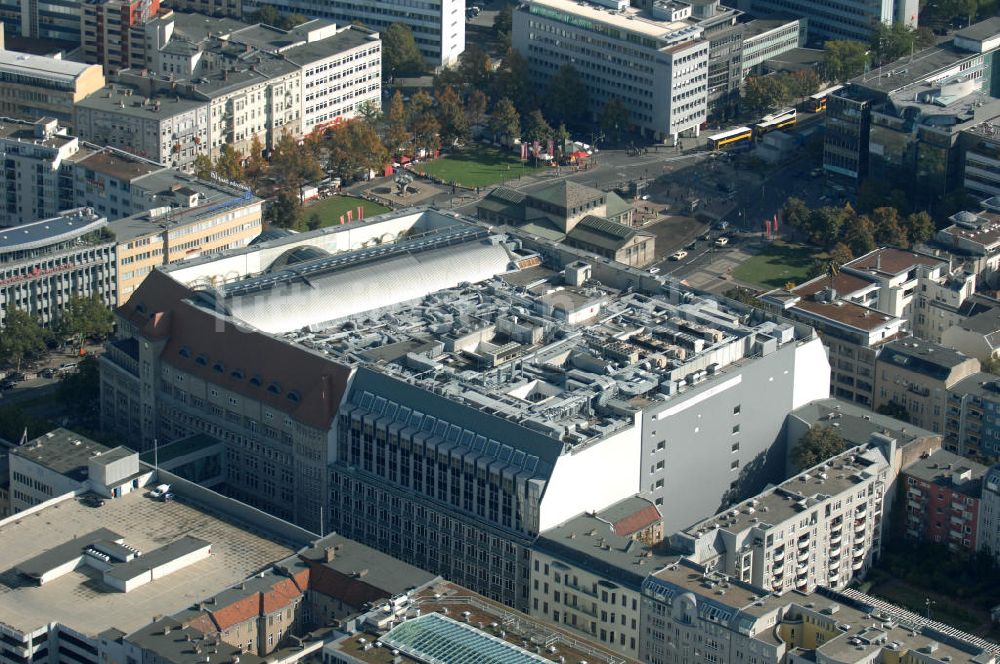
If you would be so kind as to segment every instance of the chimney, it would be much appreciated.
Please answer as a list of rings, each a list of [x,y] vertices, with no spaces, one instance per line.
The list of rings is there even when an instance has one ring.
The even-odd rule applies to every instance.
[[[877,270],[881,270],[881,250],[880,248],[877,252],[876,259],[876,268]]]
[[[329,563],[334,561],[336,557],[336,550],[334,546],[329,546],[324,549],[324,562]]]

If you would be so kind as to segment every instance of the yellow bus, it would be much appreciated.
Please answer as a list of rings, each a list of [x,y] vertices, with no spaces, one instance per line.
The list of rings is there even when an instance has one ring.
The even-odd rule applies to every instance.
[[[797,111],[793,108],[788,108],[766,116],[761,119],[754,127],[755,135],[759,137],[773,130],[792,126],[796,123]]]
[[[713,150],[718,150],[731,145],[738,144],[744,141],[749,141],[753,135],[753,130],[749,127],[740,127],[713,135],[708,137],[709,147]]]

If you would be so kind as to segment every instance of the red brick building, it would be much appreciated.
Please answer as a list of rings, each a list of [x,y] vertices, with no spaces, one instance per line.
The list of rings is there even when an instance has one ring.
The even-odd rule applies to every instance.
[[[906,535],[912,539],[948,544],[951,549],[975,552],[977,548],[977,523],[979,514],[982,479],[988,468],[963,457],[944,450],[936,450],[903,469],[906,494],[905,506],[906,518]]]

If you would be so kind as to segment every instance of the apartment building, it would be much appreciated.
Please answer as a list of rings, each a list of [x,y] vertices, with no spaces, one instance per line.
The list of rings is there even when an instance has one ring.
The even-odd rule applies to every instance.
[[[963,129],[960,139],[964,165],[962,185],[970,196],[976,196],[984,199],[1000,195],[1000,137],[997,132],[997,122],[987,120],[977,125]]]
[[[657,552],[657,545],[663,545],[663,526],[659,510],[648,500],[637,496],[624,500],[598,512],[582,514],[540,534],[531,550],[531,602],[527,614],[551,621],[564,629],[576,632],[632,659],[638,658],[642,632],[640,619],[641,586],[648,574],[665,565],[675,562],[679,556]]]
[[[62,126],[72,131],[74,115],[74,105],[104,86],[105,79],[99,66],[84,64],[0,49],[0,116],[31,121],[53,117]],[[78,22],[78,16],[73,19]]]
[[[0,226],[13,226],[56,216],[61,211],[76,207],[71,161],[82,149],[77,137],[67,136],[54,119],[42,119],[34,122],[6,120],[0,127],[0,157],[3,161],[3,169],[0,175],[0,188],[5,196],[0,207]]]
[[[977,527],[977,534],[978,550],[983,552],[995,559],[1000,555],[1000,466],[991,466],[981,480],[980,507],[979,513],[980,517]]]
[[[906,536],[916,540],[947,544],[950,549],[971,554],[981,548],[978,538],[978,527],[980,520],[980,500],[983,479],[989,468],[946,450],[938,450],[903,468],[901,481],[905,482],[906,494]]]
[[[339,27],[326,21],[311,21],[286,31],[264,25],[248,26],[231,21],[221,24],[219,32],[201,31],[186,18],[158,50],[150,47],[147,68],[119,73],[118,82],[79,104],[76,111],[81,137],[89,141],[111,145],[171,166],[189,169],[200,153],[216,159],[226,143],[248,155],[255,136],[270,150],[284,132],[300,137],[328,124],[355,117],[364,105],[380,105],[381,96],[380,78],[381,44],[376,33],[356,26]]]
[[[87,0],[80,5],[83,55],[87,62],[101,64],[106,76],[134,66],[144,66],[145,24],[159,13],[160,0]]]
[[[433,0],[422,4],[417,12],[408,0],[375,0],[363,3],[347,0],[322,1],[318,0],[290,0],[282,5],[284,11],[300,13],[311,18],[324,19],[344,25],[355,23],[366,26],[377,31],[383,31],[396,22],[409,28],[424,58],[431,67],[436,68],[454,65],[465,50],[466,38],[465,34],[466,0]],[[243,15],[247,16],[267,3],[259,0],[246,0],[242,5]],[[203,0],[182,0],[186,2],[200,2]],[[215,2],[228,2],[231,0],[211,0]]]
[[[779,596],[683,560],[650,575],[643,587],[643,623],[647,626],[643,642],[642,661],[658,664],[680,664],[685,661],[724,662],[746,661],[767,664],[786,662],[831,661],[861,664],[866,662],[915,661],[937,664],[953,662],[993,664],[998,659],[992,643],[853,590],[836,591],[824,587],[810,593],[793,592]]]
[[[828,172],[853,179],[899,171],[900,186],[928,188],[936,194],[962,182],[960,130],[990,118],[996,108],[988,98],[997,95],[998,91],[991,75],[993,55],[998,46],[993,37],[1000,32],[1000,21],[995,17],[956,32],[951,40],[925,49],[854,78],[828,99],[824,153],[824,167]]]
[[[903,338],[884,345],[876,361],[875,398],[874,409],[897,408],[904,410],[913,424],[940,433],[944,433],[949,389],[960,381],[979,372],[980,362],[952,349],[916,338]]]
[[[4,323],[7,313],[14,309],[25,311],[46,326],[56,320],[69,297],[97,297],[109,307],[116,303],[115,241],[107,229],[107,219],[84,207],[64,212],[60,216],[0,231],[0,314],[0,327]]]
[[[531,0],[513,11],[513,46],[527,59],[533,84],[544,87],[562,65],[571,63],[579,73],[587,89],[590,114],[595,117],[611,99],[619,99],[628,111],[630,123],[655,139],[677,141],[681,135],[697,135],[708,114],[710,42],[700,21],[692,15],[692,6],[684,3],[653,3],[648,10],[632,8],[623,0],[609,0],[605,3],[575,2],[568,0]]]
[[[599,510],[638,493],[665,509],[665,525],[690,522],[731,495],[752,494],[783,472],[783,458],[745,468],[779,441],[786,411],[826,394],[826,356],[810,330],[679,292],[653,297],[662,288],[657,278],[630,267],[585,260],[585,252],[510,234],[498,235],[467,220],[435,210],[411,210],[334,228],[265,241],[248,249],[151,273],[119,313],[119,344],[134,338],[140,361],[120,364],[111,353],[103,358],[102,413],[106,425],[150,444],[202,432],[227,442],[227,491],[267,510],[344,534],[510,605],[527,606],[529,599],[528,549],[538,534],[587,510]],[[220,275],[221,293],[214,306],[185,286]],[[451,316],[447,329],[414,303],[429,297]],[[658,321],[630,332],[619,326],[612,312],[627,320]],[[168,313],[172,323],[166,339],[148,325]],[[381,238],[378,261],[370,263],[371,248],[356,250],[372,238]],[[562,364],[571,380],[551,382],[552,361]],[[386,315],[396,320],[391,337],[376,321]],[[290,286],[294,275],[307,274],[311,289]],[[587,333],[565,338],[555,332],[568,326]],[[240,321],[260,332],[244,332],[221,321]],[[441,367],[434,382],[428,383],[427,366]],[[701,443],[726,437],[726,449]],[[136,374],[145,360],[150,363],[150,377]],[[684,462],[665,463],[674,454]]]

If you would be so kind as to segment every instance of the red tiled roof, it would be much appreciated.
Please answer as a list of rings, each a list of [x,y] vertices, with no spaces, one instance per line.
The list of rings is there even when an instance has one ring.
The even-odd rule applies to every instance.
[[[213,634],[218,630],[210,615],[206,612],[202,612],[194,618],[187,622],[185,626],[192,628],[204,634]]]
[[[614,533],[620,536],[626,537],[647,527],[661,519],[660,513],[654,505],[647,505],[640,510],[622,518],[612,524],[612,528]]]
[[[292,604],[297,598],[301,597],[302,594],[292,579],[285,578],[279,580],[275,583],[270,591],[261,594],[261,606],[260,611],[261,615],[266,615],[272,613]]]
[[[292,577],[297,587],[301,592],[305,592],[309,588],[310,572],[309,568],[305,568],[292,575]]]
[[[131,297],[119,310],[119,315],[135,324],[147,338],[169,338],[161,356],[164,361],[180,370],[276,408],[317,429],[327,429],[345,391],[351,368],[303,348],[246,327],[237,326],[183,300],[192,296],[192,291],[155,269],[150,273]],[[274,382],[280,387],[281,393],[273,393],[266,388]],[[296,402],[286,397],[293,389],[300,396]],[[250,378],[260,375],[262,385],[251,385]],[[208,358],[206,364],[199,364],[195,359],[202,354]],[[236,369],[242,370],[243,378],[234,377],[231,372]],[[223,372],[217,372],[212,366],[221,362]],[[180,354],[181,349],[188,349],[190,356],[185,357]]]
[[[351,607],[358,608],[369,602],[373,602],[388,597],[387,593],[357,578],[352,577],[332,569],[317,561],[310,561],[305,561],[310,567],[310,589],[332,598],[338,599]]]
[[[259,593],[254,593],[210,613],[220,632],[228,629],[234,625],[239,624],[258,616],[261,604]]]

